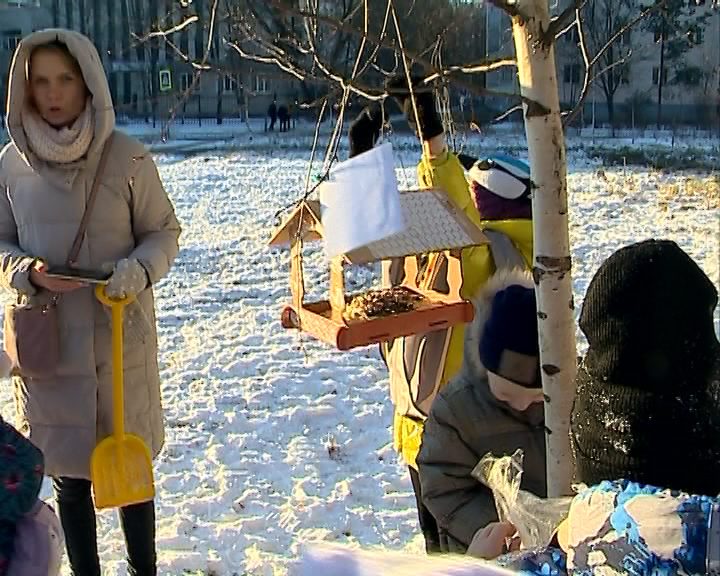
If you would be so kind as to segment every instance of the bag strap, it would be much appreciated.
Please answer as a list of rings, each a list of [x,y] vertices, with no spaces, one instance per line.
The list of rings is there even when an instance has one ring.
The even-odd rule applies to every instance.
[[[81,248],[89,221],[95,202],[101,178],[104,172],[112,142],[112,133],[105,143],[98,163],[90,194],[88,198],[86,207],[75,238],[67,260],[68,267],[74,267]]]

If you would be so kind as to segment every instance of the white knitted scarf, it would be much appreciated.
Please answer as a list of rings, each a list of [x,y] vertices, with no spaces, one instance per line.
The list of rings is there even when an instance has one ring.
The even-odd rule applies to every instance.
[[[95,120],[90,99],[88,99],[84,110],[71,126],[57,129],[48,124],[35,110],[28,107],[24,107],[21,114],[21,119],[30,149],[39,157],[48,162],[59,164],[69,164],[77,161],[87,153],[93,138]]]

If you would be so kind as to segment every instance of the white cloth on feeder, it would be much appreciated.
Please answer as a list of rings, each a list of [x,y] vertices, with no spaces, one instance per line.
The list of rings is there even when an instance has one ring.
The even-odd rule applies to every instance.
[[[398,185],[394,167],[392,147],[390,143],[385,143],[337,165],[331,172],[329,181],[323,183],[320,190],[321,215],[328,257],[333,257],[361,247],[369,243],[387,238],[404,230],[405,223],[401,213]]]

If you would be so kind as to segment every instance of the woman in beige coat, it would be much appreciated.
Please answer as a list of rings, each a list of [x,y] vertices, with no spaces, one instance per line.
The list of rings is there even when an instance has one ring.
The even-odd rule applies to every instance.
[[[6,124],[12,142],[0,154],[0,283],[14,294],[42,304],[58,294],[60,357],[55,376],[46,380],[18,375],[13,376],[19,429],[44,452],[47,474],[52,477],[72,571],[77,576],[96,576],[100,574],[89,469],[90,456],[98,442],[112,433],[111,335],[109,314],[96,299],[90,286],[47,276],[47,266],[64,266],[83,214],[103,148],[109,143],[109,160],[100,178],[97,198],[77,261],[78,268],[102,270],[109,264],[113,271],[107,290],[110,296],[137,295],[136,301],[127,308],[124,364],[126,432],[141,436],[155,457],[163,446],[163,427],[152,285],[167,274],[178,250],[179,225],[150,155],[138,141],[115,130],[113,106],[102,64],[93,43],[79,33],[57,29],[33,33],[20,43],[11,63]],[[119,510],[127,546],[129,575],[143,576],[156,574],[154,503],[148,502]]]

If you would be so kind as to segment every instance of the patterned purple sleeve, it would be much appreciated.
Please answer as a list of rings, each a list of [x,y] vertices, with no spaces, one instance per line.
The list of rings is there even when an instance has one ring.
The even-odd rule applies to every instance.
[[[41,451],[9,424],[0,419],[0,520],[14,522],[30,511],[36,503],[42,484],[44,472],[44,459]]]
[[[526,576],[567,576],[567,571],[566,562],[567,558],[565,553],[561,549],[550,547],[533,550],[526,550],[519,552],[506,555],[497,559],[496,563],[505,568]]]

